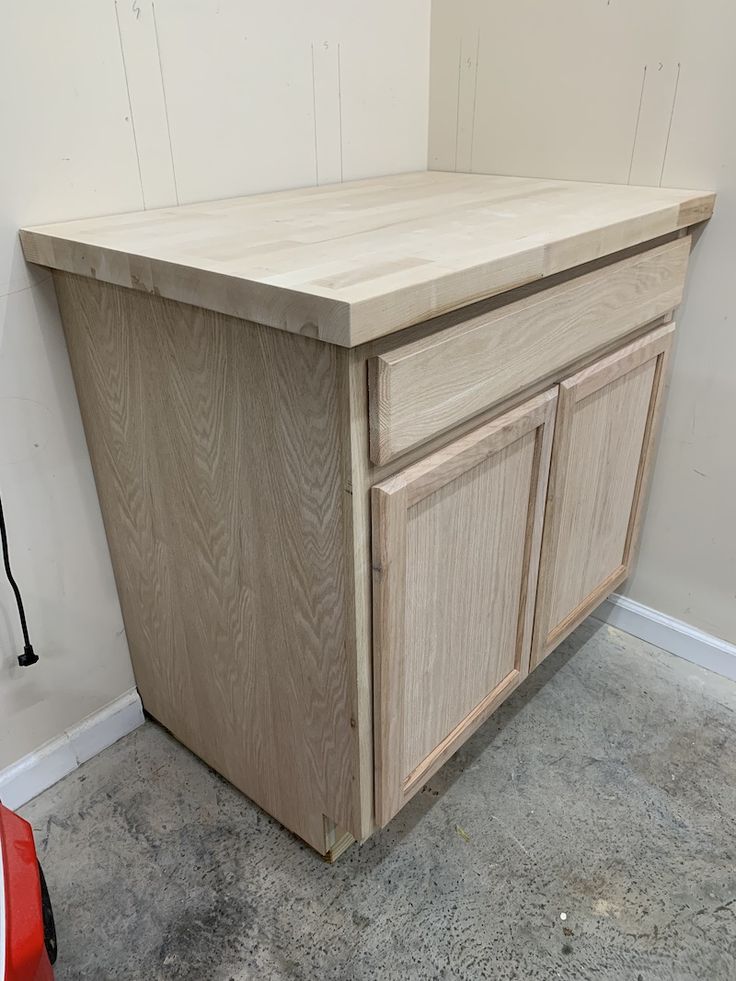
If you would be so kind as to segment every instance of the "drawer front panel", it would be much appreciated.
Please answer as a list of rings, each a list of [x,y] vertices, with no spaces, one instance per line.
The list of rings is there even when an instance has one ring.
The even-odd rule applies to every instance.
[[[374,656],[376,819],[383,826],[528,674],[543,513],[557,393],[553,389],[485,425],[372,489],[373,517]]]
[[[376,464],[385,464],[402,453],[527,388],[558,373],[676,307],[681,300],[691,241],[687,236],[587,274],[374,357],[369,362],[371,458]]]

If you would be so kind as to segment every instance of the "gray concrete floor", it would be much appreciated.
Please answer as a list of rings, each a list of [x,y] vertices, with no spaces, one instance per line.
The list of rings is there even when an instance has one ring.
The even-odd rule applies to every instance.
[[[590,620],[555,652],[386,829],[329,866],[151,722],[90,762],[23,809],[33,825],[56,911],[60,952],[58,980],[73,979],[351,979],[513,979],[623,981],[736,979],[736,685]]]

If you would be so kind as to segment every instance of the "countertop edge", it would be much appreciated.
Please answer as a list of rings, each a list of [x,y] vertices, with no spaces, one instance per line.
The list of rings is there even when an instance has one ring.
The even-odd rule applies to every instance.
[[[532,245],[529,249],[496,257],[476,265],[439,274],[430,279],[361,300],[347,300],[281,286],[140,255],[45,233],[42,226],[20,228],[20,241],[27,262],[132,289],[352,349],[438,316],[549,276],[708,220],[714,212],[716,192],[693,191],[693,198],[583,233]],[[402,299],[411,294],[413,313],[402,314]]]
[[[213,271],[119,251],[109,248],[49,235],[31,228],[20,228],[20,238],[25,260],[41,266],[197,307],[217,313],[345,347],[355,346],[351,341],[352,306],[345,301]]]

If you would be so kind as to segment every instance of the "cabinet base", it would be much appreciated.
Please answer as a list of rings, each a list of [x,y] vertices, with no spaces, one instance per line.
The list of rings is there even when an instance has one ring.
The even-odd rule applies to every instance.
[[[355,841],[355,838],[348,832],[334,825],[329,819],[325,818],[325,841],[328,849],[324,856],[325,860],[332,865]]]

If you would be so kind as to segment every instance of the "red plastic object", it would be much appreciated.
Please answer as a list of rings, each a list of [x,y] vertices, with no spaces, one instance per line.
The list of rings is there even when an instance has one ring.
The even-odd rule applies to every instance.
[[[0,844],[2,851],[2,876],[4,888],[0,903],[5,903],[0,915],[4,929],[0,929],[0,938],[4,932],[4,951],[0,949],[0,966],[4,964],[3,981],[53,981],[54,973],[45,948],[39,869],[31,826],[24,820],[0,804]]]

